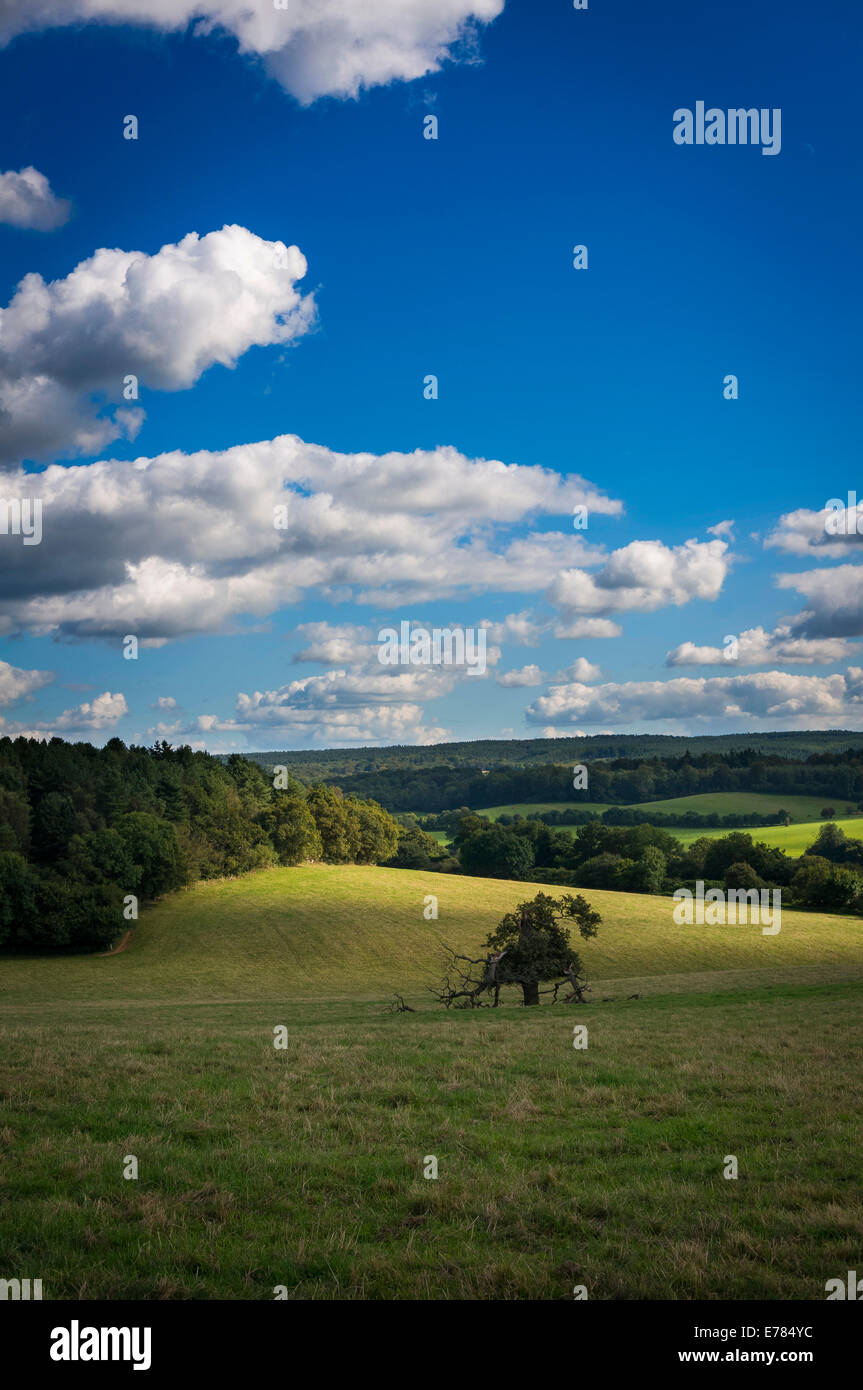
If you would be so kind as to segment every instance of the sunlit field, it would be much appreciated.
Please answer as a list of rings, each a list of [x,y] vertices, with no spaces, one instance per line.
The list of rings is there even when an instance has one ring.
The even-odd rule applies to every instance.
[[[441,940],[473,953],[504,912],[534,891],[530,885],[371,868],[314,866],[201,884],[144,912],[130,949],[116,956],[2,961],[3,1093],[0,1237],[10,1271],[39,1272],[47,1298],[271,1298],[279,1285],[294,1299],[421,1298],[567,1298],[583,1283],[592,1299],[822,1298],[826,1278],[855,1265],[863,1226],[857,1155],[863,1082],[861,922],[856,918],[787,912],[779,936],[764,937],[758,927],[675,927],[669,899],[590,892],[603,920],[597,938],[580,946],[593,988],[587,1007],[518,1008],[514,993],[500,1010],[444,1011],[423,987],[439,977]],[[416,1012],[384,1012],[395,989]],[[436,923],[421,915],[429,892],[440,898]],[[574,1024],[588,1027],[588,1048],[573,1048]],[[738,1156],[738,1180],[722,1177],[727,1154]],[[137,1181],[121,1176],[129,1155],[138,1159]],[[286,1050],[273,1047],[277,1027],[288,1028]],[[437,1158],[438,1179],[423,1177],[429,1156]]]

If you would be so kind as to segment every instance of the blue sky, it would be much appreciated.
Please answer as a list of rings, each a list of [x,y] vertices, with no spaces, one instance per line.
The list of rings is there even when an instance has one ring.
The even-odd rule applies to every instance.
[[[296,34],[262,2],[256,31],[195,33],[187,0],[147,8],[134,0],[46,0],[39,7],[11,4],[0,21],[0,307],[0,436],[9,425],[2,497],[43,497],[42,544],[0,533],[2,731],[149,742],[156,733],[219,750],[649,729],[698,732],[787,727],[860,727],[863,568],[855,563],[857,535],[827,543],[821,509],[858,486],[860,154],[854,98],[860,20],[852,4],[662,5],[483,0],[478,5],[402,0],[412,22],[403,32],[386,0],[367,0],[359,33]],[[377,631],[403,619],[426,625],[486,625],[491,660],[482,679],[455,669],[384,669],[376,659]],[[782,109],[782,148],[675,145],[672,114],[701,100],[716,108]],[[70,215],[50,231],[28,224],[15,174],[28,168],[48,181],[24,200],[69,199]],[[100,247],[142,254],[141,287],[129,291],[126,265],[111,264],[104,291],[81,267]],[[123,377],[139,365],[141,419],[131,440],[109,427]],[[271,242],[300,248],[308,271],[286,286],[272,269]],[[246,229],[241,245],[208,242],[172,259],[158,252],[229,225]],[[288,531],[275,537],[265,521],[281,486],[291,503]],[[287,473],[279,450],[248,451],[286,434],[302,441]],[[253,303],[238,309],[223,275],[246,280]],[[589,529],[573,533],[572,503],[589,496]],[[395,52],[395,77],[379,70],[381,36]],[[336,88],[346,52],[359,95]],[[285,307],[300,318],[282,342],[276,324]],[[81,24],[32,31],[34,14]],[[142,636],[137,661],[123,659],[123,636]],[[573,270],[573,245],[588,245],[589,269]],[[126,114],[138,116],[139,139],[122,138]],[[739,400],[724,400],[723,379],[739,377]],[[438,140],[422,138],[426,114],[438,116]],[[438,400],[422,395],[428,373],[439,378]],[[728,635],[740,638],[736,661],[720,651]],[[137,22],[155,8],[161,28]]]

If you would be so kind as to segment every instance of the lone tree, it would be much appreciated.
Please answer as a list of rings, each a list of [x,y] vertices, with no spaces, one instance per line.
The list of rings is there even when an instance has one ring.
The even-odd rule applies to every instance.
[[[569,986],[572,992],[564,997],[564,1002],[583,1003],[586,988],[582,962],[572,947],[567,922],[575,923],[583,939],[596,936],[601,918],[583,897],[568,894],[557,900],[541,892],[531,901],[520,903],[515,911],[505,915],[496,930],[486,940],[487,954],[477,959],[461,955],[447,948],[447,970],[443,984],[432,991],[447,1008],[497,1007],[501,986],[513,984],[522,988],[524,1006],[539,1005],[541,993],[552,993],[556,1003],[561,988]],[[549,990],[539,990],[542,983],[550,984]]]

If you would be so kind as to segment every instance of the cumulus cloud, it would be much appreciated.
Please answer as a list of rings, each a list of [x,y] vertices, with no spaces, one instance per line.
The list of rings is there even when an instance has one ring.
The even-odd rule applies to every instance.
[[[263,240],[241,226],[231,225],[201,237],[195,232],[151,255],[104,248],[80,264],[64,279],[48,283],[36,272],[24,276],[7,308],[0,310],[0,462],[94,453],[123,434],[133,438],[144,416],[138,406],[122,406],[127,376],[135,376],[141,388],[170,391],[188,388],[214,363],[231,368],[250,347],[290,343],[310,330],[315,313],[312,295],[303,296],[295,284],[306,275],[306,261],[297,247]]]
[[[509,614],[501,621],[484,620],[478,625],[487,630],[487,640],[500,644],[536,646],[550,626],[550,620],[536,619],[534,615],[526,610],[516,614]]]
[[[439,691],[435,678],[438,668],[387,669],[380,666],[378,674],[373,671],[351,672],[337,670],[291,682],[275,690],[238,694],[235,713],[239,722],[250,725],[316,720],[321,710],[331,717],[336,713],[364,711],[386,705],[396,709],[405,709],[413,697],[427,697]]]
[[[371,629],[352,624],[331,624],[325,621],[299,624],[295,632],[307,640],[308,645],[292,656],[292,663],[317,663],[325,665],[338,665],[366,663],[370,660],[374,635]]]
[[[790,627],[795,635],[812,639],[833,638],[851,638],[863,636],[863,565],[845,565],[798,574],[786,574],[776,577],[779,588],[796,590],[808,600],[808,606],[791,620]]]
[[[210,745],[215,734],[240,734],[245,741],[260,744],[263,733],[268,743],[296,738],[311,738],[316,742],[330,746],[346,743],[376,743],[425,744],[440,742],[452,736],[443,726],[423,724],[423,707],[414,702],[362,704],[351,701],[343,705],[338,703],[338,691],[332,690],[333,704],[323,703],[321,689],[295,687],[237,696],[237,718],[224,720],[212,715],[200,716],[190,724],[165,726],[164,737],[196,737],[201,743]]]
[[[335,659],[349,660],[351,665],[290,681],[275,689],[237,694],[233,720],[222,720],[215,716],[200,716],[190,724],[160,727],[159,736],[238,734],[260,746],[264,729],[267,742],[300,736],[318,741],[428,743],[451,737],[445,727],[424,723],[424,704],[453,691],[459,683],[470,679],[467,666],[439,664],[385,665],[379,659],[380,646],[375,629],[347,623],[335,624],[324,621],[302,624],[295,631],[309,643],[293,659],[333,666]],[[493,667],[501,657],[498,647],[487,648],[486,663]],[[409,624],[413,630],[434,625],[418,622]]]
[[[66,710],[52,718],[30,721],[26,724],[0,720],[0,733],[10,737],[26,737],[41,738],[50,737],[56,734],[98,732],[115,726],[129,711],[123,694],[106,691],[92,700]]]
[[[291,682],[277,689],[248,695],[241,693],[237,696],[236,711],[237,719],[246,724],[278,723],[287,711],[293,716],[311,717],[315,712],[368,708],[379,705],[403,705],[410,701],[424,701],[452,690],[463,673],[455,668],[438,666],[386,667],[377,662],[377,670],[371,663],[366,667],[354,670],[333,670]]]
[[[55,679],[54,673],[45,671],[27,670],[15,667],[0,659],[0,706],[5,707],[31,695]]]
[[[64,712],[56,718],[36,727],[60,730],[100,730],[114,726],[118,721],[128,713],[128,708],[123,694],[106,691],[89,702],[85,702]]]
[[[729,656],[730,647],[700,646],[685,641],[667,654],[666,665],[670,667],[701,665],[746,666],[761,665],[774,661],[796,664],[829,664],[847,659],[855,652],[855,647],[842,638],[830,638],[815,640],[794,636],[790,625],[779,625],[773,632],[765,631],[761,626],[742,632],[737,640],[736,657]]]
[[[47,177],[32,166],[28,166],[18,171],[0,172],[0,223],[20,228],[48,231],[57,229],[68,221],[71,211],[70,202],[53,194]]]
[[[189,455],[178,452],[127,462],[110,461],[10,475],[7,487],[43,501],[43,539],[36,564],[25,547],[0,547],[0,584],[5,592],[5,630],[109,638],[132,632],[149,641],[195,633],[229,631],[244,617],[263,618],[311,591],[326,599],[347,598],[385,608],[481,591],[534,592],[537,584],[550,583],[562,563],[597,563],[604,555],[573,535],[544,530],[510,541],[508,528],[545,514],[570,515],[574,504],[588,498],[593,511],[616,515],[621,506],[584,480],[538,467],[468,459],[450,447],[407,454],[342,454],[285,435],[272,441]],[[288,528],[274,526],[275,509],[288,505]]]
[[[554,628],[554,636],[559,639],[569,639],[578,640],[587,638],[608,639],[620,637],[622,633],[622,629],[618,624],[607,618],[583,618],[557,623]]]
[[[546,678],[544,674],[536,664],[529,664],[522,668],[511,670],[496,677],[496,683],[503,688],[540,686]]]
[[[537,686],[549,680],[555,683],[567,683],[578,682],[589,683],[599,680],[601,676],[601,668],[581,656],[565,670],[561,671],[550,677],[534,664],[529,665],[517,670],[513,670],[495,679],[497,684],[503,686]]]
[[[291,681],[275,689],[238,693],[232,720],[204,714],[190,723],[158,726],[156,736],[210,739],[214,734],[234,734],[257,746],[298,737],[337,744],[363,742],[433,743],[452,737],[445,727],[425,721],[424,704],[452,692],[459,683],[470,679],[467,667],[452,665],[384,665],[380,660],[376,629],[348,623],[317,622],[301,624],[295,632],[308,643],[292,658],[297,662],[313,662],[333,667],[338,660],[350,664]],[[486,653],[487,666],[494,666],[500,659],[500,649],[491,646]],[[411,628],[432,627],[432,623],[413,622]]]
[[[697,598],[712,600],[718,596],[731,564],[727,543],[718,539],[706,543],[692,539],[679,546],[668,547],[660,541],[635,541],[611,554],[596,575],[579,568],[560,573],[548,591],[548,598],[567,615],[602,614],[619,611],[651,611],[667,605],[679,606]]]
[[[563,682],[576,682],[589,684],[599,680],[602,674],[601,669],[598,665],[592,663],[583,657],[579,657],[567,670],[560,673],[554,679]]]
[[[177,702],[175,698],[162,696],[152,703],[150,707],[155,710],[171,710],[177,708]]]
[[[643,721],[696,719],[765,721],[774,727],[781,722],[795,726],[818,719],[820,727],[859,725],[863,716],[863,669],[851,666],[845,673],[819,677],[776,671],[747,675],[604,684],[594,687],[579,682],[553,687],[525,710],[528,723],[560,728],[579,723],[618,727]]]
[[[503,10],[504,0],[319,0],[288,0],[281,8],[269,0],[85,0],[2,0],[0,7],[0,43],[18,34],[54,26],[90,21],[147,25],[166,31],[180,31],[193,22],[195,34],[204,35],[219,29],[235,37],[240,52],[262,59],[269,73],[305,105],[324,95],[343,98],[356,97],[361,90],[399,80],[412,80],[439,70],[445,60],[462,57],[475,62],[477,25],[492,22]]]
[[[539,617],[529,610],[514,614],[510,614],[500,621],[485,620],[479,624],[487,629],[489,639],[502,645],[536,646],[544,636],[551,634],[557,639],[578,640],[586,638],[606,639],[622,636],[622,628],[607,618],[584,618],[563,622],[552,617]],[[600,563],[604,557],[601,552],[585,557],[585,563]]]
[[[707,528],[708,533],[721,539],[726,538],[730,541],[734,539],[734,528],[735,522],[729,519],[720,522],[713,526]]]
[[[863,502],[853,506],[843,505],[839,499],[832,499],[837,505],[833,508],[826,506],[820,510],[798,509],[782,515],[776,526],[763,541],[764,547],[793,555],[822,559],[851,558],[863,543]]]

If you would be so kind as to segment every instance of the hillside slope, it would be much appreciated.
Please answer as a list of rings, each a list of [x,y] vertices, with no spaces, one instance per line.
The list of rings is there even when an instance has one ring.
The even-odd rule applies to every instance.
[[[824,797],[734,792],[715,792],[648,802],[630,803],[628,809],[664,815],[684,815],[690,812],[700,815],[716,814],[720,816],[753,814],[767,816],[786,809],[793,823],[801,822],[810,823],[820,820],[822,808],[829,803]],[[494,820],[503,815],[519,814],[523,816],[551,811],[581,809],[600,815],[610,808],[609,803],[533,802],[492,806],[487,808],[477,808],[477,813]],[[847,803],[841,801],[833,803],[841,815]]]
[[[539,890],[536,885],[370,867],[315,866],[261,871],[238,879],[205,882],[161,902],[144,913],[129,950],[112,957],[5,959],[0,968],[0,1005],[54,1000],[124,1002],[385,998],[395,990],[422,997],[426,983],[439,979],[442,940],[473,955],[504,913]],[[580,947],[596,996],[644,989],[654,994],[863,978],[863,922],[857,918],[785,911],[779,936],[763,936],[758,926],[675,926],[669,898],[591,891],[587,895],[603,919],[598,938]],[[427,893],[439,897],[439,920],[425,921],[422,908]]]

